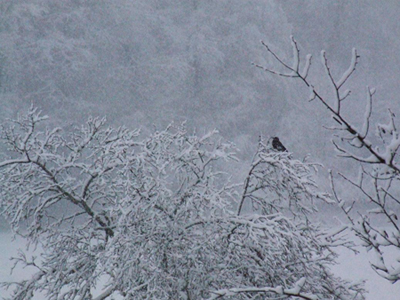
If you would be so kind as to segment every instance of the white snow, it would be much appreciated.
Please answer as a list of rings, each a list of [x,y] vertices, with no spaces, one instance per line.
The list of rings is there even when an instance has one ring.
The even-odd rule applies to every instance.
[[[340,87],[344,84],[354,70],[356,66],[357,62],[357,52],[355,48],[353,48],[352,51],[352,57],[350,65],[348,69],[344,72],[342,76],[336,83],[337,86]]]
[[[299,54],[297,46],[293,36],[290,36],[293,52],[293,61],[292,68],[294,72],[298,72],[299,66]],[[295,75],[294,73],[293,75]]]
[[[347,249],[343,249],[338,248],[339,259],[338,260],[339,264],[332,267],[332,271],[339,276],[346,279],[359,282],[366,279],[366,284],[365,286],[368,292],[366,296],[366,300],[398,300],[400,293],[400,282],[393,284],[377,275],[372,269],[368,263],[374,259],[372,251],[368,252],[363,248],[359,248],[360,254],[355,254],[351,251]]]
[[[305,64],[303,70],[300,75],[304,78],[306,78],[308,74],[311,64],[312,56],[313,55],[309,54],[306,57]]]
[[[369,262],[374,258],[372,253],[368,253],[363,249],[359,249],[360,253],[356,255],[352,252],[346,249],[338,249],[339,253],[338,265],[332,266],[332,271],[343,278],[359,282],[366,279],[366,287],[369,292],[366,297],[366,300],[398,300],[400,293],[400,282],[392,284],[377,275],[369,266]],[[28,278],[32,274],[32,270],[17,268],[14,273],[10,275],[10,270],[13,264],[8,258],[16,255],[18,248],[24,248],[24,242],[21,238],[12,242],[12,235],[8,232],[0,232],[0,281],[14,281],[23,278]],[[0,295],[4,297],[10,294],[9,292],[0,287]],[[34,300],[45,300],[46,298],[43,294],[35,297]]]
[[[306,281],[306,278],[304,277],[302,278],[296,282],[295,286],[293,288],[289,289],[286,290],[287,293],[292,294],[299,294]]]
[[[394,136],[391,141],[389,145],[386,147],[386,151],[385,152],[382,156],[385,160],[386,164],[390,164],[393,158],[394,152],[395,154],[397,150],[400,146],[400,138],[397,138]]]
[[[364,116],[364,120],[362,128],[360,132],[360,136],[362,137],[366,137],[368,133],[369,127],[370,118],[372,111],[372,96],[374,92],[374,91],[367,86],[368,95],[367,96],[367,101]]]

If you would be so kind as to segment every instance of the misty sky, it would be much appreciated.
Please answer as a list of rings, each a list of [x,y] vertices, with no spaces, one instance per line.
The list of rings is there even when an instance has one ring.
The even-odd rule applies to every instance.
[[[399,65],[399,21],[400,4],[396,1],[272,1],[259,0],[255,1],[133,1],[129,0],[107,1],[52,1],[48,0],[14,1],[2,0],[0,6],[0,79],[3,108],[0,114],[1,119],[13,116],[32,103],[41,107],[58,124],[69,125],[82,122],[90,115],[105,115],[111,123],[150,130],[154,127],[163,127],[172,122],[188,121],[188,127],[203,131],[216,127],[224,137],[233,140],[244,153],[244,158],[251,152],[260,134],[268,137],[278,135],[289,149],[301,157],[308,153],[329,166],[333,156],[329,135],[320,125],[329,125],[329,116],[317,103],[307,103],[308,91],[296,82],[271,76],[254,67],[252,62],[273,66],[273,61],[260,43],[261,39],[289,60],[291,53],[289,37],[292,33],[301,46],[302,54],[312,53],[314,58],[312,74],[316,85],[330,92],[323,84],[319,54],[322,49],[327,51],[334,73],[338,75],[348,67],[352,47],[356,47],[361,57],[359,68],[349,87],[354,91],[348,111],[353,116],[362,115],[366,84],[377,87],[376,110],[378,119],[390,105],[396,110],[397,76]]]

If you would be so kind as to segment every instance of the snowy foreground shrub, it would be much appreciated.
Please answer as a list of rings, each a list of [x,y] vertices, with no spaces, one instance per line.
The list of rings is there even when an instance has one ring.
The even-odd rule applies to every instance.
[[[283,71],[277,71],[267,67],[256,65],[261,69],[278,76],[300,79],[310,91],[310,101],[315,100],[321,103],[328,111],[334,121],[334,126],[327,128],[335,134],[332,142],[339,157],[348,159],[359,164],[360,169],[358,178],[352,178],[342,172],[336,174],[358,192],[365,207],[371,207],[367,212],[355,210],[355,202],[361,202],[351,199],[342,199],[335,185],[334,175],[331,171],[331,184],[335,200],[346,216],[349,222],[349,226],[360,240],[366,249],[374,251],[376,258],[371,263],[372,268],[382,277],[393,283],[400,281],[400,193],[399,185],[400,175],[400,165],[397,160],[400,146],[400,137],[395,120],[395,115],[389,108],[387,124],[373,124],[372,120],[374,89],[367,86],[365,108],[357,111],[356,113],[362,112],[360,126],[353,124],[354,112],[345,110],[345,101],[352,94],[349,89],[344,90],[346,84],[356,70],[360,58],[355,48],[353,49],[351,62],[349,67],[339,79],[334,79],[325,50],[321,52],[321,61],[333,93],[325,97],[315,86],[322,82],[312,83],[309,78],[312,55],[307,55],[303,63],[300,59],[300,52],[296,41],[292,36],[293,59],[292,63],[287,63],[274,51],[267,44],[263,43],[266,49],[276,60]]]
[[[33,107],[27,115],[16,120],[2,130],[2,139],[8,145],[7,156],[0,164],[1,211],[15,232],[27,238],[31,246],[42,250],[38,258],[22,254],[15,262],[37,269],[35,275],[28,280],[4,284],[13,290],[12,299],[29,300],[38,292],[46,294],[46,299],[110,299],[114,296],[135,299],[363,299],[363,286],[351,284],[332,275],[328,269],[335,259],[334,247],[347,245],[339,232],[324,230],[313,224],[307,217],[315,211],[315,201],[329,201],[326,195],[318,193],[312,177],[314,166],[294,159],[288,153],[273,151],[261,141],[243,184],[233,183],[237,174],[228,174],[222,171],[235,162],[234,150],[231,144],[224,142],[213,132],[200,137],[188,134],[183,126],[171,126],[146,138],[140,138],[137,130],[106,128],[104,119],[89,119],[86,124],[69,134],[63,132],[60,128],[48,129],[42,126],[46,118]],[[99,282],[107,283],[99,287]]]

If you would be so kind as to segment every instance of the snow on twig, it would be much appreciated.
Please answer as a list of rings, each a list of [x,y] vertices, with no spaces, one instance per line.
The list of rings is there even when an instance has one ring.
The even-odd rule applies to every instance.
[[[356,65],[357,67],[359,57],[355,48],[353,48],[352,51],[352,56],[350,65],[348,69],[344,72],[342,76],[336,83],[338,89],[340,89],[346,82],[351,76],[356,69]]]

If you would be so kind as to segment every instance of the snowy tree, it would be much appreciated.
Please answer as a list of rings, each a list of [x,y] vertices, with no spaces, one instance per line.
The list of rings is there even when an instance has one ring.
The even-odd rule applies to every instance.
[[[47,118],[32,106],[27,114],[2,127],[2,140],[8,145],[7,156],[0,164],[0,183],[1,213],[9,222],[13,231],[27,239],[29,247],[41,249],[39,257],[31,257],[25,252],[14,258],[16,263],[37,270],[32,278],[12,283],[2,283],[13,290],[12,299],[32,299],[37,292],[45,293],[48,299],[108,299],[115,295],[128,299],[256,299],[277,296],[283,299],[363,299],[363,287],[358,284],[352,284],[334,276],[329,270],[329,265],[335,262],[335,246],[352,246],[344,240],[341,231],[326,230],[312,223],[309,217],[315,210],[315,201],[331,201],[326,194],[318,192],[313,177],[315,165],[291,158],[289,153],[274,151],[261,140],[243,185],[233,182],[238,175],[224,172],[224,164],[231,164],[236,160],[233,145],[222,140],[214,131],[199,137],[186,132],[184,125],[172,126],[141,139],[138,130],[106,127],[105,119],[90,118],[85,125],[75,128],[69,135],[59,128],[50,129],[43,126]]]
[[[397,161],[400,145],[400,138],[395,119],[395,115],[389,108],[387,124],[372,121],[374,89],[367,86],[364,114],[359,116],[362,120],[359,125],[353,124],[356,118],[353,111],[346,110],[344,105],[346,99],[350,98],[351,90],[344,88],[356,70],[360,57],[355,49],[352,50],[351,62],[347,70],[337,79],[330,65],[325,51],[321,51],[321,61],[331,88],[332,96],[325,96],[309,78],[312,56],[308,54],[303,62],[300,58],[300,52],[297,42],[291,37],[293,52],[293,61],[288,63],[265,43],[262,43],[268,52],[278,63],[282,69],[278,70],[268,67],[257,65],[261,69],[278,76],[298,79],[307,86],[310,92],[310,101],[317,100],[328,110],[332,118],[334,125],[326,128],[334,132],[333,145],[339,157],[346,158],[358,163],[360,167],[359,176],[355,178],[340,171],[337,175],[360,193],[360,197],[368,211],[355,209],[358,201],[351,199],[343,199],[340,194],[332,170],[329,174],[334,197],[338,205],[348,219],[351,228],[367,250],[374,250],[376,260],[371,262],[371,266],[380,276],[394,283],[400,280],[400,222],[398,216],[400,209],[400,196],[398,184],[400,177],[400,166]],[[393,253],[397,254],[393,258]]]

